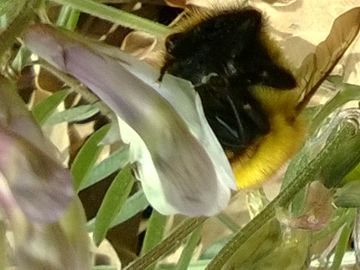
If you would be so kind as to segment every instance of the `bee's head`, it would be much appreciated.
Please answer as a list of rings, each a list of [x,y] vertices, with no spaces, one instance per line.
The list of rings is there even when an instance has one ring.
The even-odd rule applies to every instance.
[[[278,59],[272,59],[262,36],[264,34],[262,14],[258,11],[253,9],[245,9],[234,11],[228,11],[197,24],[188,30],[172,34],[168,36],[165,43],[167,54],[166,61],[161,73],[167,72],[190,81],[196,86],[204,84],[210,84],[214,81],[218,82],[222,80],[224,84],[238,84],[242,87],[246,87],[254,85],[264,85],[280,89],[290,89],[296,87],[296,81],[292,74],[287,70],[276,63]],[[216,81],[213,77],[217,77]]]

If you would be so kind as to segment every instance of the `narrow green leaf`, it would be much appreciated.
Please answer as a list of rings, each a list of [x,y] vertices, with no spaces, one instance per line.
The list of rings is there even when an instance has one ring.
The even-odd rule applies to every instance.
[[[181,255],[175,268],[175,270],[184,270],[188,269],[191,260],[196,247],[198,246],[199,241],[201,237],[202,226],[200,226],[191,234],[183,250]]]
[[[75,158],[73,162],[71,167],[71,171],[73,178],[74,186],[75,190],[78,190],[82,182],[91,170],[93,167],[103,147],[100,143],[110,129],[111,124],[107,124],[99,129],[91,135],[89,139],[85,143]]]
[[[129,158],[129,147],[125,146],[112,154],[93,168],[82,182],[79,191],[93,185],[118,170],[124,167],[127,162],[128,164]]]
[[[359,181],[360,179],[360,162],[352,171],[345,176],[344,181],[346,182],[355,181]]]
[[[110,225],[113,227],[124,222],[142,211],[146,209],[149,205],[149,204],[143,191],[139,191],[133,195],[127,200],[123,209],[122,210],[114,220],[112,224]]]
[[[349,239],[353,229],[353,226],[356,214],[356,210],[352,209],[351,213],[349,213],[347,222],[345,224],[340,235],[339,241],[338,242],[336,246],[333,263],[331,266],[331,270],[336,270],[340,269],[342,260],[347,249],[349,245]]]
[[[130,13],[117,9],[113,7],[98,3],[96,1],[86,0],[55,0],[55,2],[63,5],[67,5],[71,7],[82,11],[105,20],[108,20],[114,23],[137,30],[143,31],[152,34],[159,36],[163,36],[169,34],[169,29],[165,26],[161,24],[142,18]]]
[[[141,252],[141,256],[145,254],[159,243],[160,243],[164,235],[165,227],[167,219],[167,217],[163,215],[162,215],[155,210],[153,210],[147,227],[145,236]],[[144,269],[148,270],[154,270],[156,266],[156,264],[152,265]]]
[[[97,214],[95,221],[94,240],[97,247],[102,241],[105,237],[108,230],[112,222],[123,206],[127,198],[131,191],[134,181],[131,170],[129,165],[122,169],[115,178],[107,191]]]
[[[161,241],[163,237],[167,218],[166,216],[162,215],[155,210],[154,209],[149,220],[141,252],[142,255],[144,255]]]
[[[129,197],[126,201],[124,206],[118,214],[117,216],[112,223],[110,227],[111,228],[117,226],[117,225],[122,223],[134,216],[145,209],[145,208],[149,206],[149,204],[143,192],[143,191],[140,190],[133,195]],[[94,230],[95,219],[91,219],[87,224],[87,230],[91,232],[92,231]]]
[[[53,114],[47,119],[46,124],[48,124],[52,125],[64,122],[70,122],[86,120],[87,119],[99,112],[99,109],[95,106],[97,105],[90,104],[86,105],[83,105],[72,108],[59,112],[57,112]]]
[[[75,29],[78,22],[80,13],[79,10],[74,9],[68,6],[63,6],[60,11],[57,19],[56,24],[60,26],[70,30],[74,30]]]
[[[60,103],[64,101],[71,91],[67,90],[60,90],[62,91],[58,91],[39,103],[33,108],[32,113],[37,122],[41,125],[52,115]]]

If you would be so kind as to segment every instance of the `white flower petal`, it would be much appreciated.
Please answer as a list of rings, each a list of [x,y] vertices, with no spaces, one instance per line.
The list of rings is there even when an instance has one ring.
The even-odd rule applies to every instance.
[[[165,78],[164,84],[159,85],[156,81],[159,73],[152,70],[144,64],[142,68],[135,66],[131,73],[128,69],[136,60],[124,56],[123,62],[99,53],[70,37],[45,26],[35,26],[25,36],[26,43],[31,49],[45,59],[54,63],[60,68],[74,76],[91,89],[115,111],[121,119],[128,123],[141,138],[136,138],[135,133],[127,130],[121,122],[122,139],[126,142],[131,142],[130,149],[132,153],[132,159],[138,163],[138,177],[142,182],[144,190],[150,202],[156,209],[165,214],[181,213],[192,216],[197,215],[212,215],[218,212],[227,205],[230,197],[230,187],[234,187],[230,167],[219,145],[210,129],[204,120],[204,116],[199,113],[199,101],[191,101],[191,96],[184,95],[182,99],[189,104],[186,110],[175,110],[167,100],[158,94],[175,90],[170,88],[175,85],[180,88],[178,80],[172,77]],[[206,150],[197,138],[201,138],[210,150]],[[186,112],[184,118],[179,116],[179,111]],[[184,119],[191,124],[191,132]],[[50,44],[54,44],[54,50],[49,50]],[[211,157],[214,152],[220,158]],[[220,161],[220,170],[215,162]],[[133,74],[143,74],[139,78]],[[215,146],[209,147],[215,141]],[[141,145],[140,140],[147,146]],[[47,50],[40,50],[45,46]]]

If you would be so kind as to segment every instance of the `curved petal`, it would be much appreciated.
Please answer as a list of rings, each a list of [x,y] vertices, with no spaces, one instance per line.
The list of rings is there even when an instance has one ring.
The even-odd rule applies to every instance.
[[[95,51],[73,39],[47,26],[37,25],[27,32],[25,39],[28,46],[39,55],[75,77],[91,89],[114,110],[125,123],[129,124],[134,131],[127,130],[121,122],[121,135],[125,142],[130,141],[133,161],[138,163],[137,172],[149,200],[155,208],[164,214],[180,213],[192,216],[199,215],[212,215],[218,212],[226,206],[230,197],[230,191],[229,186],[233,187],[232,174],[229,165],[224,156],[223,150],[219,151],[219,145],[206,123],[199,116],[199,107],[184,110],[189,116],[181,117],[178,110],[174,109],[169,102],[158,93],[162,91],[169,92],[178,90],[171,89],[177,79],[172,77],[167,78],[165,84],[157,84],[158,72],[153,71],[144,64],[138,63],[135,67],[136,60],[125,55],[121,61]],[[200,143],[197,137],[202,137],[207,147]],[[199,102],[194,100],[191,105],[183,104],[189,108]],[[218,167],[213,160],[219,160],[223,163]],[[189,122],[194,126],[190,130],[184,118]],[[217,151],[216,156],[222,157],[217,159],[210,155]],[[141,137],[134,140],[136,133]],[[133,74],[142,74],[139,78]],[[134,68],[130,73],[130,65]],[[141,145],[140,139],[146,146]],[[224,183],[221,178],[227,179]]]

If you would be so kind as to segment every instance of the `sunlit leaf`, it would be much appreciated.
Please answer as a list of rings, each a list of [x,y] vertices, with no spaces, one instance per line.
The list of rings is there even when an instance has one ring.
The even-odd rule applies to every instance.
[[[53,114],[47,119],[46,124],[54,125],[60,123],[65,122],[69,122],[80,121],[85,120],[93,116],[99,112],[99,109],[94,105],[83,105],[72,108],[59,112],[57,112]]]
[[[32,110],[32,113],[34,117],[39,124],[43,124],[55,111],[59,104],[66,99],[70,92],[67,90],[63,90],[55,93],[36,105]]]
[[[79,189],[81,190],[86,188],[96,183],[115,172],[115,171],[120,169],[124,167],[129,160],[129,149],[127,145],[113,153],[108,157],[93,168],[85,178],[82,182]]]
[[[147,200],[143,191],[138,191],[127,199],[122,209],[115,218],[111,225],[111,228],[116,226],[124,222],[139,213],[143,211],[149,206],[149,202]],[[93,231],[95,227],[95,219],[93,219],[88,222],[87,227],[89,231]]]
[[[142,247],[141,254],[145,254],[151,249],[159,243],[162,239],[164,235],[165,225],[166,225],[167,217],[162,215],[156,211],[153,211],[150,217],[149,222]]]
[[[80,150],[74,160],[71,167],[71,171],[73,178],[74,186],[77,191],[82,183],[82,182],[94,166],[94,165],[97,160],[103,146],[100,143],[107,133],[110,128],[110,124],[104,126],[92,134],[85,143]]]

